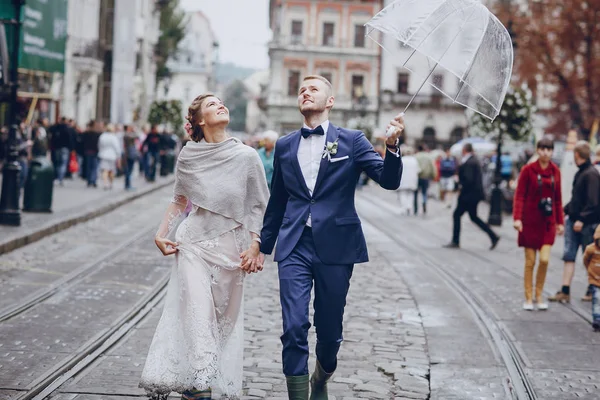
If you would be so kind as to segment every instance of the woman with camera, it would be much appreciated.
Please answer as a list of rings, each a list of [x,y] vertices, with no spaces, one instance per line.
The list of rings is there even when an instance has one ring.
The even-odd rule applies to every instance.
[[[561,180],[559,167],[551,161],[554,145],[552,140],[543,137],[537,144],[537,160],[523,167],[520,174],[514,199],[513,214],[514,222],[513,226],[519,232],[518,239],[518,245],[525,248],[525,271],[524,276],[525,298],[523,309],[529,311],[534,310],[534,299],[538,310],[548,310],[548,305],[542,297],[551,248],[557,235],[564,233],[564,217],[562,209],[561,190]],[[533,295],[533,276],[536,258],[539,252],[539,260],[536,278],[535,297]]]

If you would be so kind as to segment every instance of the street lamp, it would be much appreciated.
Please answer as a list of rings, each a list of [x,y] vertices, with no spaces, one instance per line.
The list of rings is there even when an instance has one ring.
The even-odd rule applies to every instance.
[[[19,177],[21,170],[18,160],[19,148],[18,150],[17,135],[18,130],[17,121],[17,111],[18,67],[18,62],[20,45],[21,15],[21,8],[25,0],[13,0],[15,11],[15,19],[3,22],[14,26],[12,39],[13,41],[12,53],[10,57],[11,68],[10,69],[10,96],[9,98],[10,108],[8,120],[9,129],[8,150],[7,159],[3,168],[2,191],[0,197],[0,224],[6,225],[19,226],[21,223],[21,216],[19,208],[19,197],[20,193],[19,182]]]

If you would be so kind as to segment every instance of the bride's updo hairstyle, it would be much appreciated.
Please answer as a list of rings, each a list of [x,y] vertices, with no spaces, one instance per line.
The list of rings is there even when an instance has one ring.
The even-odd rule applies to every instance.
[[[205,100],[210,97],[217,97],[214,95],[209,93],[200,95],[194,99],[188,109],[188,114],[186,118],[190,123],[192,127],[190,136],[192,141],[197,142],[201,141],[204,137],[204,133],[201,126],[200,127],[199,122],[202,118],[202,106]]]

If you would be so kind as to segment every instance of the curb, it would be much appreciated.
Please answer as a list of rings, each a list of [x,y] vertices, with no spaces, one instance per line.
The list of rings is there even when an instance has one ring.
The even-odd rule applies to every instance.
[[[14,238],[0,244],[0,255],[4,254],[35,242],[45,237],[64,230],[81,223],[103,215],[117,208],[133,201],[141,197],[159,190],[174,183],[174,178],[142,191],[138,192],[120,200],[109,203],[91,211],[87,210],[73,216],[70,216],[60,221],[53,221],[46,225],[39,228],[32,228],[30,232],[26,233],[19,237]]]

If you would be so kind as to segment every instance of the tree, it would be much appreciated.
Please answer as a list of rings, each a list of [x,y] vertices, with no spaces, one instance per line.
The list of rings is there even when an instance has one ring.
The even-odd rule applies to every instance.
[[[533,96],[531,91],[525,84],[520,87],[509,87],[499,115],[492,121],[486,117],[478,113],[474,113],[470,119],[470,132],[475,136],[485,136],[491,139],[496,139],[502,134],[507,134],[512,140],[521,141],[529,139],[533,131],[532,117],[536,110],[532,103]]]
[[[153,125],[159,125],[161,124],[166,125],[167,129],[181,137],[184,135],[183,126],[184,124],[182,114],[182,103],[178,100],[171,100],[169,101],[156,101],[152,103],[148,119],[148,122]]]
[[[157,83],[171,74],[166,64],[168,59],[176,55],[178,51],[178,46],[180,42],[185,36],[185,31],[187,22],[186,13],[179,8],[179,0],[165,0],[160,2],[160,35],[157,43],[155,47],[155,53],[157,66],[156,73],[156,79]]]
[[[247,96],[247,89],[242,81],[236,80],[229,85],[225,90],[224,97],[224,101],[230,112],[230,121],[229,128],[234,131],[246,131],[246,115],[248,99]]]
[[[550,97],[552,105],[547,114],[550,122],[550,131],[565,132],[573,126],[585,133],[589,131],[595,118],[600,117],[600,0],[539,0],[528,2],[512,2],[504,0],[500,2],[497,12],[500,19],[512,29],[517,50],[515,61],[516,76],[523,82],[528,82],[535,90],[547,89],[541,95]]]

